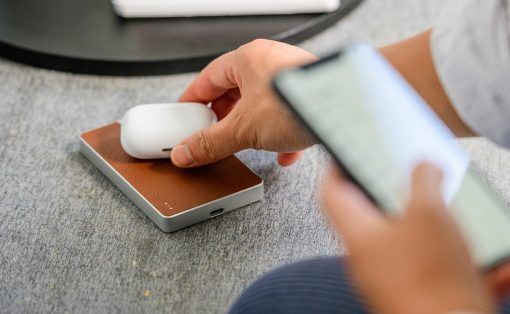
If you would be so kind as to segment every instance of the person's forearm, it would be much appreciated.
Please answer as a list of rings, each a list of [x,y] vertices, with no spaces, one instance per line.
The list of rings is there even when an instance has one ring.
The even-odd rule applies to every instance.
[[[379,50],[418,92],[439,116],[458,137],[476,136],[461,119],[455,110],[445,92],[437,74],[432,57],[430,43],[431,32],[430,30],[413,37],[379,49]]]

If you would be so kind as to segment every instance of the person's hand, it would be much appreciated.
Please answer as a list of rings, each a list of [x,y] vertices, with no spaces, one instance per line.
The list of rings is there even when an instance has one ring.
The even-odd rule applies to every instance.
[[[300,157],[299,151],[311,146],[313,142],[306,132],[295,122],[290,112],[280,104],[270,87],[272,77],[279,69],[315,61],[315,56],[297,47],[273,41],[263,40],[256,40],[222,56],[210,63],[189,86],[180,98],[180,102],[198,102],[206,104],[211,103],[220,121],[211,127],[190,136],[172,150],[171,157],[173,164],[180,167],[195,167],[214,162],[241,150],[251,148],[279,152],[278,162],[283,166],[290,165]]]
[[[324,200],[326,211],[334,226],[340,234],[348,250],[347,264],[355,284],[371,306],[379,313],[446,313],[460,311],[479,313],[493,313],[493,304],[481,274],[476,270],[462,237],[453,222],[442,199],[441,188],[442,175],[439,170],[428,164],[424,164],[417,167],[413,175],[411,196],[405,213],[397,217],[386,217],[355,187],[337,174],[333,175],[325,185]]]

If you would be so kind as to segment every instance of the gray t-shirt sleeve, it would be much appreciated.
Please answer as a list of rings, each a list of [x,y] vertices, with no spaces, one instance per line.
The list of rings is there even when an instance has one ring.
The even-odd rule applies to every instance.
[[[510,148],[510,15],[509,0],[450,0],[433,32],[431,42],[433,59],[441,81],[458,114],[473,131],[499,144]]]

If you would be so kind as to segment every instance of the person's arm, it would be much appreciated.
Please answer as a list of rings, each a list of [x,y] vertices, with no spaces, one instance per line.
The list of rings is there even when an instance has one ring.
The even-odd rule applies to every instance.
[[[210,63],[190,85],[183,94],[179,101],[194,101],[206,104],[210,102],[221,120],[217,125],[197,133],[186,139],[172,151],[171,157],[174,164],[180,167],[196,167],[216,161],[241,150],[249,148],[261,149],[278,152],[278,162],[283,166],[290,165],[300,157],[299,151],[313,144],[304,132],[300,131],[289,113],[279,104],[270,87],[271,76],[280,69],[313,61],[316,57],[300,48],[272,41],[257,40],[224,55]],[[439,116],[457,136],[471,136],[475,134],[460,117],[446,93],[435,66],[431,46],[431,30],[380,49],[380,51],[418,92]]]
[[[407,39],[385,47],[378,49],[388,60],[404,77],[457,136],[461,137],[474,136],[475,134],[463,121],[459,116],[447,95],[439,79],[433,60],[430,42],[431,38],[431,32],[430,30]]]
[[[216,59],[206,67],[184,92],[179,101],[192,101],[212,104],[221,121],[212,127],[201,131],[186,139],[172,151],[171,157],[174,164],[180,167],[196,167],[213,162],[246,148],[261,149],[278,152],[278,162],[284,167],[296,161],[300,155],[298,151],[306,148],[313,143],[295,122],[292,117],[273,94],[270,85],[271,78],[279,69],[315,61],[316,57],[300,48],[272,41],[256,40]],[[436,73],[430,50],[430,30],[422,34],[380,49],[381,53],[385,56],[422,96],[457,136],[470,136],[474,133],[462,122],[445,93]]]

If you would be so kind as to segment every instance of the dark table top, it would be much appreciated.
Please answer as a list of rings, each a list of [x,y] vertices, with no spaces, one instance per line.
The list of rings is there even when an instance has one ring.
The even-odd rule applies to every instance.
[[[0,0],[0,55],[13,60],[41,67],[72,72],[114,75],[144,75],[177,73],[198,70],[218,55],[257,38],[268,38],[292,43],[296,43],[320,32],[343,17],[359,4],[362,0],[342,0],[340,8],[333,12],[325,14],[310,14],[262,16],[135,19],[122,19],[115,14],[109,0],[30,0],[18,1]]]

